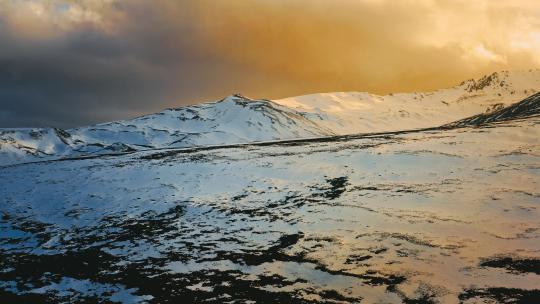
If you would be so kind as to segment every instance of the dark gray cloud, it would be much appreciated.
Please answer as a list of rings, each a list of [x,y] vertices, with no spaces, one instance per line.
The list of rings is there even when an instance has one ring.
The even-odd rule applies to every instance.
[[[217,99],[238,91],[252,97],[275,98],[316,92],[353,90],[380,93],[431,89],[451,85],[463,79],[500,69],[533,67],[539,65],[540,29],[537,14],[539,6],[519,1],[504,4],[486,1],[471,2],[451,1],[400,1],[370,0],[362,1],[284,0],[266,1],[262,0],[244,1],[207,0],[187,1],[159,0],[153,1],[131,0],[0,0],[0,127],[28,127],[45,126],[70,127],[131,117],[171,107]],[[460,14],[453,13],[459,7]]]
[[[47,32],[27,35],[15,25],[9,23],[8,16],[0,14],[0,40],[2,44],[0,51],[0,127],[28,127],[43,126],[72,127],[98,122],[131,117],[168,107],[190,104],[207,99],[215,99],[227,94],[234,88],[231,77],[236,77],[233,67],[197,51],[201,46],[196,37],[189,37],[186,27],[181,23],[160,19],[160,12],[144,10],[152,7],[133,1],[132,5],[113,8],[115,13],[122,12],[128,19],[114,22],[115,30],[110,32],[91,23],[70,24],[70,29],[64,32],[57,25],[52,29],[54,33]]]

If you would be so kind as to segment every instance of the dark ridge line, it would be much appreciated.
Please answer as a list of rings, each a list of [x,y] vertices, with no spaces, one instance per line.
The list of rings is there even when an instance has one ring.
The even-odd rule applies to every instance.
[[[540,93],[536,93],[518,102],[512,104],[501,109],[498,109],[492,112],[482,113],[461,119],[443,126],[449,127],[470,126],[480,126],[495,122],[501,122],[525,118],[540,116]]]
[[[105,157],[114,157],[146,152],[161,151],[180,153],[187,153],[223,149],[240,148],[254,146],[271,146],[290,145],[315,142],[328,142],[345,141],[364,138],[375,138],[384,137],[390,135],[397,135],[422,132],[455,129],[457,128],[433,127],[424,128],[394,131],[364,133],[360,133],[343,135],[334,135],[328,136],[307,138],[278,140],[258,142],[251,142],[231,144],[219,145],[197,146],[184,148],[156,148],[126,152],[112,153],[71,157],[20,163],[2,166],[0,168],[5,168],[14,167],[22,165],[57,162],[75,160],[80,160],[93,159]]]
[[[428,132],[435,131],[444,131],[468,128],[474,129],[479,128],[489,127],[496,124],[508,123],[508,121],[502,122],[490,122],[485,125],[471,126],[458,125],[454,126],[445,125],[434,127],[423,128],[393,131],[361,133],[308,138],[277,140],[271,141],[239,143],[233,144],[219,145],[199,146],[183,148],[156,148],[150,149],[116,153],[110,153],[95,155],[80,156],[20,163],[10,165],[0,166],[0,168],[6,168],[15,167],[23,165],[34,164],[79,160],[83,160],[110,157],[116,157],[140,153],[144,153],[156,151],[157,153],[147,155],[140,158],[145,159],[153,159],[149,156],[158,154],[162,151],[161,153],[181,154],[192,153],[203,151],[209,151],[221,149],[228,149],[267,146],[292,146],[320,142],[340,142],[365,138],[379,138],[404,134]],[[514,120],[524,120],[524,118]]]

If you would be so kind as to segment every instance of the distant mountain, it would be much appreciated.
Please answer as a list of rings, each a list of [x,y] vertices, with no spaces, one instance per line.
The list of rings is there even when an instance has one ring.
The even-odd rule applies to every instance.
[[[430,92],[389,94],[382,96],[366,93],[353,92],[343,93],[326,93],[287,98],[274,101],[280,104],[299,111],[309,113],[314,121],[338,134],[345,134],[375,132],[395,131],[407,129],[426,128],[449,123],[467,117],[509,105],[524,99],[540,90],[540,69],[510,72],[504,71],[485,76],[477,80],[467,80],[454,87]]]
[[[87,143],[99,143],[107,146],[112,144],[119,143],[127,144],[135,148],[140,147],[156,148],[161,147],[185,147],[197,145],[205,145],[267,140],[287,138],[322,136],[334,134],[331,130],[323,128],[309,119],[305,118],[303,113],[290,109],[267,100],[253,100],[240,95],[231,95],[219,101],[192,106],[165,110],[155,114],[147,115],[130,120],[126,120],[69,130],[73,137]]]
[[[131,119],[66,130],[50,128],[36,129],[0,129],[0,164],[4,165],[41,159],[97,154],[105,154],[157,148],[174,148],[249,142],[334,135],[332,131],[305,117],[302,113],[267,100],[253,100],[240,95],[231,95],[219,101],[181,108],[167,109],[161,112]]]
[[[41,129],[0,129],[0,164],[4,164],[9,163],[12,158],[14,162],[19,158],[26,160],[33,158],[37,158],[57,156],[68,154],[72,152],[70,145],[70,134],[63,130],[51,128],[45,128]]]
[[[357,133],[378,132],[432,127],[445,124],[481,113],[492,112],[524,99],[537,92],[540,87],[540,69],[515,72],[504,71],[485,76],[477,80],[467,80],[454,87],[431,92],[390,94],[383,96],[360,92],[315,94],[275,100],[255,100],[239,95],[229,96],[219,101],[179,108],[167,109],[161,112],[131,119],[66,130],[52,128],[32,129],[0,129],[0,165],[71,156],[115,153],[158,148],[173,148],[316,137]]]

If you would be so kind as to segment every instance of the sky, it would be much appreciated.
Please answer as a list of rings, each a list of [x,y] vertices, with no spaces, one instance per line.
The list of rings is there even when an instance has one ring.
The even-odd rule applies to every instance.
[[[318,92],[363,91],[379,94],[430,90],[452,86],[464,80],[501,70],[540,68],[540,1],[528,0],[439,0],[192,0],[0,0],[0,127],[54,127],[67,128],[132,117],[165,109],[220,99],[230,94],[239,93],[254,98],[275,99]]]

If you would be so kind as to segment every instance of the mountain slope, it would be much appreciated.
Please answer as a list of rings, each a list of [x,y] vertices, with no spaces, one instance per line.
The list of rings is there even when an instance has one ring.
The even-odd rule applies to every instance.
[[[516,72],[505,71],[485,76],[477,80],[468,80],[452,88],[423,93],[401,93],[382,96],[359,92],[313,94],[272,101],[266,100],[255,100],[239,95],[232,95],[219,101],[179,108],[167,109],[161,112],[131,119],[66,130],[52,129],[10,129],[0,130],[0,165],[71,156],[111,153],[160,148],[172,148],[305,138],[362,133],[406,130],[439,126],[484,112],[492,112],[521,100],[536,92],[540,86],[540,69]]]
[[[407,129],[426,128],[445,124],[495,108],[507,106],[523,99],[537,92],[540,87],[540,70],[535,70],[509,72],[504,71],[485,76],[477,80],[468,80],[455,87],[422,93],[401,93],[382,96],[366,93],[353,92],[345,93],[328,93],[308,95],[275,100],[280,104],[299,111],[310,113],[313,120],[339,134],[395,131]]]
[[[71,144],[70,134],[60,129],[48,128],[38,129],[23,128],[19,129],[0,129],[0,164],[7,164],[30,161],[35,159],[39,159],[64,156],[73,153]]]
[[[504,108],[493,110],[495,111],[480,114],[460,120],[450,124],[445,125],[445,127],[454,127],[477,126],[489,123],[502,122],[516,119],[520,119],[540,115],[540,93],[537,93],[519,102]]]
[[[206,145],[304,137],[332,135],[332,131],[321,127],[310,120],[305,118],[302,113],[279,105],[267,100],[254,100],[238,95],[234,95],[217,102],[202,104],[188,107],[169,109],[155,114],[147,115],[130,120],[120,121],[75,129],[68,131],[76,138],[89,143],[99,143],[107,145],[121,143],[142,147],[184,147],[198,145]]]
[[[305,117],[303,113],[290,109],[267,100],[254,100],[238,95],[231,95],[219,101],[181,108],[167,109],[161,112],[131,119],[66,130],[48,128],[42,129],[6,129],[0,132],[0,164],[4,165],[34,160],[101,153],[112,153],[155,148],[173,148],[234,143],[326,136],[335,134],[330,130]]]

